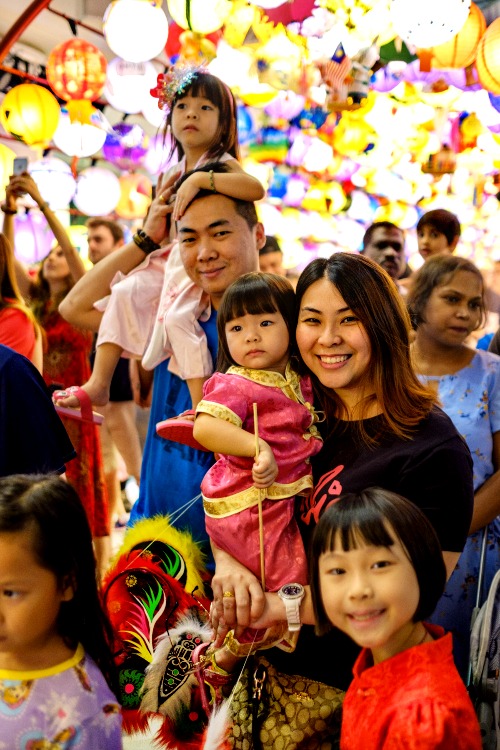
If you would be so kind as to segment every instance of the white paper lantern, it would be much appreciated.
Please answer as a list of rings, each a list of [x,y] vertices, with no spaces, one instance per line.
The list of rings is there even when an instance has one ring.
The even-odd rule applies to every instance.
[[[58,127],[53,137],[54,144],[64,153],[70,156],[74,156],[81,158],[94,155],[102,148],[106,137],[106,132],[102,129],[90,124],[83,124],[79,122],[71,122],[69,114],[62,108]]]
[[[115,58],[108,63],[104,95],[111,106],[120,111],[130,114],[141,112],[148,98],[152,98],[150,94],[150,89],[156,87],[157,71],[151,62],[132,63],[119,58]]]
[[[150,95],[145,98],[142,107],[142,114],[147,121],[155,128],[160,128],[165,123],[166,113],[158,107],[158,99]]]
[[[103,19],[103,30],[108,46],[117,56],[132,62],[144,62],[150,60],[160,54],[164,49],[168,36],[168,20],[161,7],[161,3],[149,2],[142,0],[116,0],[107,7]]]
[[[76,183],[69,165],[65,162],[58,158],[52,157],[47,157],[33,163],[29,167],[29,172],[36,183],[45,201],[48,202],[52,209],[63,208],[68,206],[74,195],[76,187]]]
[[[392,25],[394,29],[403,40],[419,48],[427,48],[442,44],[450,39],[460,31],[468,17],[471,4],[471,0],[417,0],[392,0],[390,8]]]
[[[150,175],[158,175],[166,170],[171,166],[177,162],[178,158],[176,153],[170,158],[171,142],[171,137],[168,133],[165,138],[162,133],[150,138],[146,155],[143,166]]]
[[[120,185],[118,178],[113,172],[108,169],[100,167],[90,167],[81,171],[78,177],[74,202],[77,208],[84,214],[88,216],[103,216],[108,214],[114,210],[117,204],[121,194]]]

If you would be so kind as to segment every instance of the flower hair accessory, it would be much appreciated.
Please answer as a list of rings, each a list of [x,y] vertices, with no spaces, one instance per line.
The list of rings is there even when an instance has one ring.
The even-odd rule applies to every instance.
[[[176,66],[172,66],[163,74],[158,74],[156,87],[150,90],[150,93],[153,97],[158,98],[158,107],[163,110],[169,110],[174,100],[185,92],[198,75],[207,73],[207,70],[201,65],[180,65]]]

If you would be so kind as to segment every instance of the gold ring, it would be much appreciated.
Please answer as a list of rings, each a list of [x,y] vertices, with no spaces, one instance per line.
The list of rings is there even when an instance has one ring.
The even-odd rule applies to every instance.
[[[224,597],[222,598],[235,598],[235,594],[233,592],[229,591],[224,591],[222,596]]]
[[[165,199],[163,195],[160,194],[157,199],[163,203],[165,203]]]

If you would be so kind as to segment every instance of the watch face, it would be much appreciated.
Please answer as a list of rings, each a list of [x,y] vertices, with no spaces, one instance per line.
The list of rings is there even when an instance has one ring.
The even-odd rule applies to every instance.
[[[303,594],[303,586],[299,584],[295,584],[287,584],[282,587],[282,591],[285,596],[294,597],[299,596]]]

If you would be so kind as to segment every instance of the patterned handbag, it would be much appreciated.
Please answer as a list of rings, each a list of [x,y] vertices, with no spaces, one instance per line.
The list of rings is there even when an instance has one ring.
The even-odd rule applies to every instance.
[[[232,694],[230,707],[231,725],[229,743],[234,750],[338,750],[340,741],[341,714],[344,691],[313,680],[296,675],[290,675],[280,672],[263,656],[257,654],[248,661]]]

